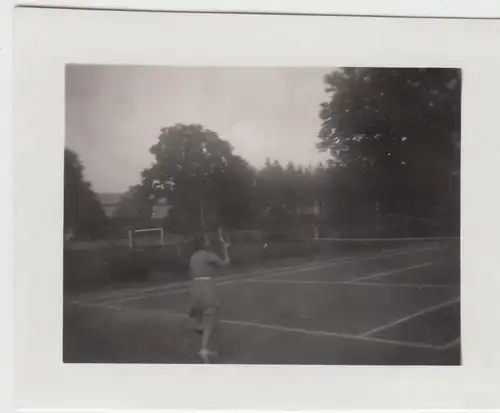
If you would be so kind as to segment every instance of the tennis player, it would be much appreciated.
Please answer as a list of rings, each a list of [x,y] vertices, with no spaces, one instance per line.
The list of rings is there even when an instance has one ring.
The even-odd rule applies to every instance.
[[[192,278],[191,289],[191,299],[190,318],[196,322],[197,326],[197,330],[201,335],[201,348],[198,354],[206,364],[209,362],[210,357],[216,354],[208,348],[209,341],[217,321],[220,305],[216,292],[214,278],[217,267],[225,267],[229,265],[230,261],[226,251],[224,260],[222,260],[214,253],[210,251],[209,246],[203,237],[195,237],[195,251],[190,259],[190,270]]]

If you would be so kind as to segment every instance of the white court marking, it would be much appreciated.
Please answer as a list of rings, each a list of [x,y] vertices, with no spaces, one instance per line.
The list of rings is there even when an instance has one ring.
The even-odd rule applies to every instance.
[[[415,270],[420,268],[429,267],[436,264],[439,261],[430,261],[422,263],[416,265],[408,266],[403,268],[391,270],[383,272],[379,272],[359,277],[344,281],[344,283],[349,284],[357,284],[361,281],[392,275],[404,272]]]
[[[171,293],[185,291],[191,280],[187,280],[181,282],[160,284],[152,287],[144,288],[130,288],[108,293],[89,296],[83,296],[76,300],[79,302],[83,301],[90,302],[109,299],[125,297],[134,297],[142,293],[146,293],[150,291],[158,292],[175,290]],[[265,275],[270,273],[270,268],[252,271],[243,273],[239,273],[224,277],[224,281],[230,281],[242,278],[242,277]],[[310,263],[301,265],[300,268],[306,267],[311,269],[318,265],[328,262],[336,262],[341,260],[326,260],[316,261],[314,264]],[[297,267],[291,266],[285,267],[277,267],[272,273],[278,273]]]
[[[403,267],[398,268],[390,271],[373,273],[365,276],[360,277],[356,277],[352,279],[339,281],[319,281],[297,280],[290,280],[287,282],[292,282],[297,281],[297,283],[324,284],[354,284],[361,285],[360,281],[375,278],[406,272],[417,269],[431,266],[437,262],[435,261],[430,261],[419,264]],[[274,282],[285,281],[287,280],[272,279],[268,279],[268,277],[262,277],[258,279],[243,280],[243,281],[256,282]],[[380,284],[378,283],[374,283],[368,284],[369,285]]]
[[[313,240],[322,241],[320,240],[337,241],[344,241],[359,242],[374,241],[384,242],[407,241],[425,241],[454,240],[461,240],[461,237],[417,237],[395,238],[341,238],[328,237],[324,238],[313,238]]]
[[[361,334],[361,337],[367,337],[371,335],[393,327],[410,320],[416,317],[426,314],[451,305],[460,301],[459,297],[453,299],[424,309],[417,312],[396,320],[381,326],[375,328],[366,332]]]
[[[185,287],[189,282],[189,280],[175,283],[167,283],[145,288],[132,288],[101,294],[93,295],[89,297],[85,297],[85,301],[105,299],[116,297],[120,297],[143,292],[163,290],[164,289],[174,289],[178,287]],[[284,271],[298,267],[297,266],[288,266],[272,268],[261,268],[246,272],[234,274],[225,278],[230,279],[247,276],[264,275],[271,273]],[[343,257],[343,258],[324,260],[320,260],[310,263],[298,264],[301,268],[306,267],[311,268],[329,262],[337,262],[352,258],[350,257]]]
[[[318,336],[353,340],[399,346],[435,350],[441,350],[443,346],[412,342],[385,339],[340,333],[317,330],[310,330],[271,324],[267,324],[237,320],[221,319],[220,323],[245,327],[264,329],[282,332],[296,333],[313,336]],[[106,305],[98,303],[78,303],[79,305],[129,312],[147,317],[155,316],[171,318],[190,319],[185,314],[162,311],[153,311],[129,308],[112,305]]]
[[[257,283],[298,284],[325,285],[359,286],[382,287],[409,288],[450,288],[454,285],[444,284],[419,284],[409,283],[405,284],[401,283],[388,283],[366,282],[351,282],[353,283],[342,281],[318,281],[296,280],[288,280],[278,279],[274,280],[270,279],[262,279],[264,280],[256,279],[253,280],[250,279],[246,280],[242,280],[242,282],[249,283]]]
[[[277,274],[269,274],[259,278],[264,279],[275,277],[279,277],[285,274],[294,273],[304,272],[308,270],[315,269],[320,269],[334,267],[346,263],[354,263],[360,261],[367,261],[393,257],[401,255],[406,255],[414,252],[418,252],[436,250],[436,248],[431,248],[426,248],[410,250],[403,250],[390,253],[383,253],[376,255],[351,259],[345,261],[333,262],[332,264],[319,266],[314,268],[300,268],[296,270],[292,270],[285,272]]]
[[[461,342],[461,338],[460,337],[450,342],[440,346],[439,349],[440,350],[442,351],[447,350],[457,345]]]
[[[309,269],[313,269],[317,267],[321,268],[326,264],[341,262],[351,262],[355,256],[346,256],[341,258],[325,260],[320,260],[310,263],[306,263],[281,267],[271,268],[262,268],[247,272],[233,274],[233,275],[224,277],[225,281],[230,281],[234,279],[238,279],[249,276],[274,275],[283,272],[294,271],[299,268]],[[103,294],[93,295],[89,297],[83,297],[80,299],[85,298],[85,301],[91,301],[126,296],[134,295],[145,292],[153,291],[170,290],[179,287],[181,288],[189,285],[189,280],[176,283],[168,283],[146,288],[132,288]],[[402,250],[392,250],[394,251],[379,254],[380,256],[401,251]]]
[[[408,251],[408,250],[397,252],[380,254],[363,258],[362,256],[357,259],[349,259],[329,262],[329,263],[316,266],[297,268],[292,267],[284,271],[275,272],[273,273],[258,277],[258,279],[267,279],[273,277],[279,277],[283,275],[292,273],[294,274],[314,270],[333,267],[360,261],[374,260],[384,258],[388,258],[396,256],[408,254],[414,252],[426,251],[430,249],[428,248],[421,249]],[[161,291],[157,291],[151,294],[141,294],[123,298],[114,299],[112,296],[110,301],[103,301],[104,304],[109,303],[120,303],[130,301],[140,300],[145,298],[161,296],[171,294],[185,293],[189,290],[188,283],[185,287],[177,289],[164,289]],[[247,278],[243,277],[233,277],[230,279],[224,279],[224,281],[217,281],[217,285],[225,285],[243,281]],[[425,263],[413,267],[417,268],[431,264]],[[376,274],[371,276],[380,276],[380,272]]]
[[[375,254],[356,256],[349,256],[331,260],[323,260],[312,263],[282,267],[274,269],[263,269],[245,273],[241,273],[226,277],[224,281],[218,282],[218,284],[224,284],[231,283],[242,278],[252,276],[259,276],[259,278],[268,278],[296,272],[304,272],[309,270],[327,268],[331,266],[346,264],[359,261],[373,260],[385,257],[389,257],[408,254],[416,252],[438,250],[435,246],[415,249],[396,249],[386,252]],[[171,293],[186,291],[189,281],[185,281],[178,283],[168,283],[157,286],[139,289],[133,289],[88,297],[86,298],[82,297],[76,301],[108,300],[117,297],[122,297],[134,299],[140,294],[145,292],[154,291],[156,295],[164,295],[163,291],[170,294],[170,290],[176,290]],[[143,295],[148,297],[152,295]],[[181,288],[178,290],[174,289]]]
[[[236,320],[221,320],[221,323],[287,332],[292,332],[310,335],[333,337],[389,344],[393,345],[438,350],[445,350],[454,346],[460,342],[460,338],[443,345],[434,345],[385,339],[373,337],[367,335],[389,328],[418,316],[438,309],[459,301],[459,298],[425,309],[360,335],[355,335],[315,330],[311,330]],[[151,295],[143,295],[98,303],[94,303],[82,301],[74,301],[73,304],[131,312],[147,316],[156,315],[186,319],[189,318],[184,314],[143,310],[121,307],[119,303],[133,299],[142,299],[152,296],[183,292],[188,290],[184,288],[171,291],[166,291]],[[436,250],[436,247],[410,250],[393,250],[387,253],[367,256],[346,257],[332,261],[321,261],[306,265],[298,269],[304,271],[313,269],[339,265],[346,263],[396,256],[421,251]],[[362,280],[388,275],[384,273],[377,273],[351,280],[339,282],[324,282],[354,285],[388,286],[386,284],[363,282]],[[275,270],[271,276],[277,274],[299,272],[296,265]],[[265,272],[263,277],[257,279],[241,280],[247,282],[287,282],[287,280],[267,280],[268,276]],[[386,272],[393,273],[421,267],[433,264],[429,262]],[[225,284],[237,281],[232,279],[218,284]],[[181,287],[180,283],[174,286],[170,283],[169,288]],[[296,282],[314,283],[318,282],[304,280]],[[407,284],[393,284],[394,286],[411,286]],[[114,296],[101,296],[106,299]],[[146,290],[158,290],[154,287]],[[246,273],[245,276],[257,274]],[[413,285],[420,288],[424,285]],[[444,285],[437,288],[449,287]],[[437,287],[435,284],[428,287]],[[330,264],[322,265],[326,262]]]

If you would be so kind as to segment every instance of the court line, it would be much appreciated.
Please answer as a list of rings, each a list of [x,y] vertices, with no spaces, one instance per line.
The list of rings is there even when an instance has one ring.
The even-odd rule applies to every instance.
[[[262,268],[246,272],[237,273],[230,276],[225,276],[224,279],[229,280],[238,279],[242,277],[260,275],[277,274],[286,271],[296,270],[298,268],[303,268],[312,269],[318,267],[322,267],[324,264],[331,263],[341,262],[357,258],[357,256],[346,256],[334,259],[320,260],[312,262],[273,268]],[[166,283],[146,288],[132,288],[114,292],[96,295],[86,298],[85,301],[92,300],[106,299],[116,297],[126,296],[131,294],[135,294],[143,292],[174,289],[178,287],[184,287],[190,284],[190,280],[186,280],[178,283]],[[384,255],[405,250],[405,251],[409,250],[406,248],[404,249],[396,249],[378,254]],[[365,254],[371,256],[374,254]]]
[[[313,238],[313,240],[322,241],[320,240],[337,241],[362,242],[372,241],[383,242],[408,241],[421,241],[428,240],[426,241],[449,240],[461,240],[461,237],[417,237],[395,238],[340,238],[326,237],[324,238]]]
[[[125,296],[142,292],[155,291],[166,289],[174,289],[177,287],[183,287],[189,284],[191,280],[186,280],[175,283],[165,283],[150,287],[144,288],[131,288],[103,294],[94,295],[86,298],[86,300],[92,300],[107,299],[109,298]],[[290,266],[277,267],[273,270],[272,268],[261,268],[246,272],[237,273],[223,278],[230,279],[253,275],[266,275],[269,273],[285,271],[296,267],[298,266],[288,265]],[[329,262],[334,262],[341,261],[351,257],[343,257],[343,258],[324,260],[319,260],[312,263],[297,264],[301,267],[313,267]]]
[[[366,282],[360,282],[332,281],[314,281],[302,280],[262,279],[249,279],[247,280],[242,280],[243,282],[252,283],[272,283],[295,284],[311,284],[326,285],[330,284],[337,285],[369,286],[378,287],[386,287],[429,288],[450,288],[454,285],[444,284],[419,284],[409,283],[405,284],[401,283],[388,283]]]
[[[222,319],[218,322],[225,324],[247,327],[257,328],[283,332],[304,334],[305,335],[345,339],[384,344],[406,347],[419,348],[435,350],[439,350],[441,346],[438,346],[429,344],[386,339],[341,333],[316,330],[310,330],[299,328],[289,327],[277,325],[252,322],[238,320]],[[97,303],[78,303],[80,305],[108,309],[130,312],[147,317],[154,316],[158,316],[172,318],[189,319],[188,315],[165,311],[153,311],[130,308],[113,305],[108,305]]]
[[[354,262],[357,260],[365,261],[366,260],[377,259],[381,257],[390,257],[399,255],[425,251],[438,250],[438,248],[432,247],[427,247],[423,248],[401,248],[375,254],[352,255],[330,260],[321,260],[311,263],[304,263],[297,268],[297,264],[283,267],[278,267],[274,269],[264,268],[264,269],[240,273],[226,277],[225,280],[230,281],[244,277],[257,275],[266,277],[277,276],[283,273],[295,272],[299,270],[306,271],[309,269],[318,269],[325,268],[335,263]],[[139,293],[151,291],[167,291],[172,290],[178,287],[182,288],[189,284],[189,280],[176,283],[168,283],[146,288],[130,289],[114,292],[107,294],[96,295],[89,297],[81,297],[76,300],[106,300],[111,298],[132,295]]]
[[[221,322],[228,324],[249,327],[285,332],[295,333],[299,333],[307,335],[331,337],[370,342],[408,347],[431,349],[435,350],[438,347],[429,344],[392,340],[383,339],[346,334],[316,330],[310,330],[298,328],[288,327],[278,325],[249,322],[234,320],[221,320]]]
[[[373,329],[361,334],[362,337],[367,337],[371,335],[388,329],[419,316],[426,314],[451,305],[461,300],[459,297],[450,300],[446,301],[437,305],[432,306],[424,309],[417,312],[396,320]]]
[[[439,349],[439,350],[444,351],[449,349],[457,345],[461,342],[461,337],[456,338],[458,339],[453,340],[450,342],[440,346]]]
[[[354,259],[347,261],[334,262],[330,265],[318,266],[313,269],[321,269],[336,266],[340,264],[349,263],[353,263],[359,261],[363,261],[378,260],[376,259],[395,257],[401,255],[405,255],[414,252],[420,252],[425,251],[436,250],[436,248],[424,248],[420,249],[408,250],[403,250],[391,253],[382,253],[378,255],[366,257],[361,259]],[[284,274],[280,273],[278,274],[272,274],[266,275],[259,278],[265,279],[273,277],[278,277]],[[294,271],[289,271],[295,273],[308,271],[310,269],[298,269]]]
[[[138,297],[138,294],[145,293],[151,291],[158,292],[158,294],[147,294],[143,297],[183,292],[187,291],[190,284],[191,280],[187,280],[177,283],[171,283],[161,284],[155,287],[133,289],[129,289],[125,291],[119,291],[115,293],[86,297],[74,300],[80,302],[85,301],[92,302],[102,300],[104,302],[118,298],[118,300],[132,298]],[[293,268],[297,268],[297,266],[289,266],[285,267],[278,267],[274,272],[270,269],[259,271],[234,274],[235,275],[221,277],[217,284],[224,284],[229,283],[252,276],[257,276],[271,274],[278,274],[284,271],[292,271]],[[340,262],[342,259],[336,260],[324,260],[318,261],[314,264],[310,263],[300,265],[299,268],[315,269],[318,265],[322,265],[327,262]]]
[[[380,272],[364,276],[353,278],[354,279],[344,281],[344,283],[349,284],[356,284],[362,281],[391,275],[403,272],[409,271],[434,265],[440,261],[429,261],[422,263],[402,268],[403,269],[398,269],[382,272]]]
[[[230,283],[248,277],[258,275],[260,279],[268,275],[275,276],[284,273],[296,272],[300,270],[306,271],[309,270],[325,268],[332,265],[354,262],[357,259],[363,260],[389,256],[390,257],[405,252],[414,252],[407,249],[399,249],[386,252],[380,253],[375,256],[372,254],[365,256],[358,257],[354,256],[330,260],[323,260],[303,265],[299,267],[295,266],[290,266],[278,268],[273,271],[272,269],[255,273],[242,273],[222,278],[225,281],[218,281],[217,285]],[[187,291],[190,281],[188,280],[180,283],[170,284],[164,285],[160,287],[153,287],[142,289],[124,291],[120,293],[96,296],[84,299],[81,298],[74,301],[80,302],[84,301],[105,300],[102,302],[115,302],[114,298],[119,298],[118,302],[122,301],[121,296],[125,301],[129,298],[134,299],[137,297],[147,297],[168,294],[178,293]],[[155,294],[146,294],[142,296],[140,294],[149,291],[155,291]],[[418,253],[420,250],[416,250]]]
[[[334,261],[324,265],[304,268],[290,268],[290,270],[282,271],[264,275],[257,278],[261,279],[267,279],[273,277],[278,277],[285,274],[294,273],[293,274],[314,270],[333,267],[359,261],[355,259],[356,260],[346,260]],[[179,293],[186,293],[189,289],[187,282],[186,287],[173,290],[171,289],[166,289],[150,294],[143,294],[123,298],[113,299],[113,297],[108,301],[105,299],[102,303],[119,303],[144,299],[147,298]],[[402,251],[388,255],[387,254],[361,259],[363,261],[396,256],[405,254],[416,251]],[[216,284],[221,285],[231,284],[236,282],[245,280],[245,277],[240,277],[236,278],[226,279],[223,281],[217,281]],[[416,250],[421,251],[423,250]]]

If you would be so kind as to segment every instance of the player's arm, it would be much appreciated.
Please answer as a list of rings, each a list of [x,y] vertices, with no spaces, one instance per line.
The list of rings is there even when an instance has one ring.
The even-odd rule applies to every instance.
[[[220,267],[226,267],[230,264],[230,260],[228,259],[222,260],[214,253],[210,253],[210,263],[213,265]]]

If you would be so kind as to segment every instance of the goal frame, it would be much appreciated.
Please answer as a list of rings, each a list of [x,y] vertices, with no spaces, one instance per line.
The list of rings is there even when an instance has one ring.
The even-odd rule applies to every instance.
[[[137,244],[135,240],[134,234],[140,233],[151,232],[159,232],[160,234],[160,242],[158,246],[160,247],[164,247],[165,246],[164,237],[164,229],[162,228],[148,228],[144,229],[132,229],[128,231],[128,245],[130,249],[135,249],[137,248]],[[149,247],[145,247],[143,248],[147,248]]]

